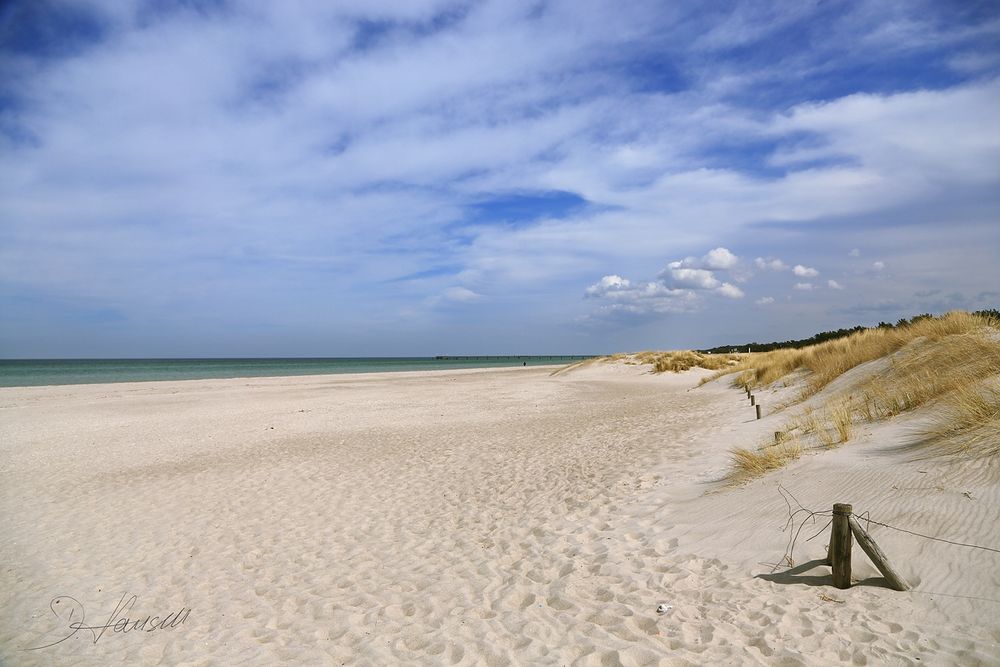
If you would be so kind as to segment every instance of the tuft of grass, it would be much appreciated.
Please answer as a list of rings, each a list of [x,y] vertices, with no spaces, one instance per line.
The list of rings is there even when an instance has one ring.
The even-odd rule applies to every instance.
[[[684,351],[643,351],[632,354],[622,353],[617,353],[607,356],[597,357],[574,363],[554,371],[552,375],[561,374],[568,371],[595,363],[603,363],[607,362],[622,363],[627,365],[648,364],[652,365],[654,373],[673,372],[681,372],[697,367],[713,370],[732,367],[739,363],[738,355],[716,354],[704,354],[686,350]]]
[[[844,443],[850,439],[853,431],[853,421],[852,408],[849,401],[844,401],[839,404],[829,409],[828,413],[830,422],[833,426],[838,438],[837,444]]]
[[[736,448],[731,451],[731,471],[727,479],[732,482],[742,482],[762,475],[770,471],[782,468],[788,463],[799,458],[802,453],[802,447],[796,439],[782,441],[776,444],[764,446],[756,450],[751,450],[743,448]]]
[[[647,351],[636,353],[635,358],[640,363],[653,365],[654,373],[673,372],[682,372],[697,367],[709,370],[718,370],[731,367],[739,363],[739,359],[736,355],[718,354],[704,354],[688,350],[682,351]]]

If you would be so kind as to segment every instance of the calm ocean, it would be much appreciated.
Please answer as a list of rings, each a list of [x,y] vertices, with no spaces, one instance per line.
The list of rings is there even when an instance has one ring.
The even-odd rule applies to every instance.
[[[312,358],[210,359],[37,360],[0,360],[0,387],[170,380],[181,380],[381,372],[500,367],[528,365],[565,364],[584,357],[561,356],[483,357],[457,358]]]

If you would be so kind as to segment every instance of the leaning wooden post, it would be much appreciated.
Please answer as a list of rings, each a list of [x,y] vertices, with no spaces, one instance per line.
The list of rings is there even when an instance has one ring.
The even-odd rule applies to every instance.
[[[888,561],[887,557],[870,536],[861,526],[855,517],[851,516],[848,521],[851,531],[861,547],[876,567],[894,590],[901,591],[909,590],[910,586],[895,570]]]
[[[853,543],[849,521],[852,510],[852,505],[839,503],[833,506],[833,515],[831,541],[829,554],[831,562],[834,586],[841,589],[848,589],[851,585],[851,554]]]

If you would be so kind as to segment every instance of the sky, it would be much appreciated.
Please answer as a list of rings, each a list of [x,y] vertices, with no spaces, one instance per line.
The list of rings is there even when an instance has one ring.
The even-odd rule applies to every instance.
[[[1000,306],[1000,2],[949,1],[697,2],[369,0],[255,2],[144,0],[8,0],[0,5],[0,357],[420,356],[442,354],[582,354],[695,347],[806,337],[820,331],[932,313]]]

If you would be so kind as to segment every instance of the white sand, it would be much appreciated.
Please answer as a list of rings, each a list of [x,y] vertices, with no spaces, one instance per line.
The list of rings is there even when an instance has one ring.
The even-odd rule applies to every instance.
[[[0,562],[0,662],[11,665],[200,664],[484,664],[678,665],[683,664],[995,664],[1000,662],[1000,554],[928,541],[873,525],[872,534],[915,588],[906,594],[888,590],[859,549],[855,548],[855,588],[833,589],[827,566],[766,578],[785,552],[787,512],[777,482],[817,510],[842,500],[884,522],[964,542],[1000,547],[1000,465],[919,460],[890,447],[903,441],[915,417],[872,429],[845,447],[805,457],[787,469],[737,489],[718,487],[731,446],[755,446],[781,425],[777,415],[756,422],[742,392],[717,382],[692,390],[703,371],[653,377],[641,367],[605,364],[551,377],[544,368],[0,389]],[[123,595],[138,597],[126,616],[133,622],[190,609],[183,624],[150,632],[81,631],[50,648],[24,651],[68,636],[83,607],[87,626],[105,624]],[[823,558],[828,531],[808,543],[804,532],[795,553],[796,565]],[[669,614],[656,614],[660,602],[674,606]],[[778,399],[764,392],[765,409]]]

